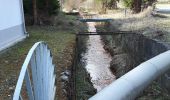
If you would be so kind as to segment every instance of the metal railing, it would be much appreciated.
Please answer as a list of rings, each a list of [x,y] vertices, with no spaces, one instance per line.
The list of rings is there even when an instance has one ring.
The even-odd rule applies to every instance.
[[[88,100],[133,100],[147,87],[150,83],[161,75],[163,74],[170,69],[170,50],[168,51],[163,53],[141,64],[123,76],[115,81],[105,88]],[[165,75],[167,75],[166,73]],[[167,77],[169,77],[168,75]]]
[[[55,84],[55,80],[54,67],[55,67],[52,62],[52,56],[50,51],[46,43],[42,42],[38,42],[34,44],[34,45],[30,50],[25,60],[21,70],[17,84],[15,90],[13,97],[13,100],[20,100],[24,99],[24,96],[22,99],[22,97],[21,93],[23,86],[26,86],[27,98],[28,96],[29,100],[54,100],[55,96],[56,87]],[[23,85],[25,79],[25,85]]]
[[[96,18],[97,19],[93,18],[89,18],[91,19],[79,19],[79,21],[84,22],[107,22],[112,21],[112,19],[108,19]]]
[[[79,32],[75,35],[79,36],[80,35],[81,36],[86,35],[84,36],[97,35],[118,35],[123,34],[127,35],[131,34],[135,34],[137,33],[135,33],[131,31],[108,31],[106,32]],[[140,34],[138,34],[138,35],[142,35]]]

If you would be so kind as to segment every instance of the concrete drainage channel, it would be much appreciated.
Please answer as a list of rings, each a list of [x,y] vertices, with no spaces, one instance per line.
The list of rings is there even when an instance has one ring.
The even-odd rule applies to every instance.
[[[157,56],[157,55],[170,49],[170,45],[168,44],[153,40],[139,34],[130,34],[127,32],[113,32],[109,33],[99,32],[97,33],[101,34],[101,39],[103,40],[104,48],[104,49],[110,53],[112,60],[110,63],[110,69],[114,75],[118,78],[134,68],[138,65],[145,61],[146,61],[151,58]],[[86,69],[87,62],[85,61],[89,58],[83,57],[86,53],[88,50],[88,45],[90,45],[86,42],[89,40],[89,35],[92,33],[86,33],[81,35],[77,35],[77,40],[76,53],[74,65],[73,70],[72,69],[73,74],[72,78],[73,80],[72,85],[74,92],[72,96],[73,100],[86,100],[88,99],[97,93],[97,91],[95,85],[91,76],[89,73],[88,69]],[[138,100],[143,99],[143,97],[147,100],[147,96],[151,99],[161,98],[163,100],[169,100],[169,96],[168,93],[170,90],[170,80],[169,76],[170,76],[169,70],[168,72],[161,76],[155,81],[158,86],[162,89],[158,92],[163,92],[156,95],[153,92],[153,95],[148,94],[155,88],[150,88],[149,92],[147,91],[143,93],[136,98]],[[94,35],[99,35],[97,34],[93,34],[94,37],[96,37]],[[110,83],[106,84],[109,85]]]
[[[170,49],[170,45],[165,43],[150,39],[140,34],[137,34],[130,32],[119,31],[115,32],[95,32],[93,25],[89,25],[89,32],[80,32],[77,36],[76,41],[75,58],[72,70],[72,81],[71,88],[72,86],[71,98],[74,100],[87,100],[112,82],[125,74],[143,62],[148,60],[153,57]],[[170,96],[169,97],[168,91],[170,94],[170,84],[169,86],[170,80],[170,71],[166,71],[168,72],[161,76],[153,83],[156,83],[156,85],[151,84],[151,89],[150,87],[148,88],[135,99],[138,100],[145,99],[149,100],[156,99],[165,100],[169,100]],[[106,54],[108,56],[104,59],[107,61],[102,64],[100,64],[101,60],[94,60],[96,59],[100,59],[101,57],[105,57]],[[103,78],[102,75],[104,73],[110,73],[109,71],[113,72],[109,76],[109,78]],[[96,68],[97,64],[102,65],[102,66],[98,69]],[[154,87],[159,87],[162,88],[157,90],[157,89]],[[100,49],[100,51],[105,51],[103,52],[99,52],[96,50]],[[96,56],[97,54],[101,54],[103,56]],[[105,72],[99,70],[103,70],[109,70]],[[99,42],[100,46],[95,43]],[[98,37],[97,41],[94,37]],[[96,48],[95,46],[99,46],[100,48]],[[102,67],[106,67],[106,69],[101,68]],[[100,76],[101,73],[101,78],[96,76]],[[102,47],[103,50],[101,50],[101,47]],[[108,60],[111,59],[110,61]],[[108,75],[103,75],[106,76]],[[107,79],[108,81],[105,80]],[[103,81],[98,81],[101,80]]]
[[[109,53],[107,53],[103,47],[103,45],[100,36],[83,36],[78,34],[77,37],[77,41],[75,61],[74,64],[75,62],[72,72],[73,70],[73,77],[75,84],[73,84],[74,88],[76,92],[74,96],[73,94],[73,98],[79,100],[84,99],[86,100],[95,94],[96,94],[97,91],[99,91],[108,85],[114,80],[115,80],[115,76],[114,76],[109,68],[110,66],[111,57]],[[94,23],[88,23],[89,27],[89,31],[95,31]]]

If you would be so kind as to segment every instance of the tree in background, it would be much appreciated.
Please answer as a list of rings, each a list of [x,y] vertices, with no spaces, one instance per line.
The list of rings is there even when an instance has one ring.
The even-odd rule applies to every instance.
[[[132,8],[133,12],[133,13],[137,13],[141,12],[142,0],[133,0]]]
[[[129,8],[135,13],[137,13],[141,11],[141,1],[143,0],[123,0],[125,7]]]
[[[58,13],[60,6],[59,1],[57,0],[24,0],[24,7],[25,15],[30,15],[28,16],[33,18],[33,24],[39,24],[42,19],[40,18],[41,16],[46,17],[47,20],[49,16],[50,18],[50,16]],[[31,19],[30,17],[29,19]]]
[[[101,3],[102,5],[102,13],[106,13],[106,10],[109,9],[116,9],[117,7],[117,2],[119,2],[119,0],[95,0]]]
[[[117,9],[117,2],[119,2],[119,0],[109,0],[107,8],[108,7],[110,9]]]
[[[146,9],[148,6],[152,6],[153,3],[157,1],[155,0],[123,0],[125,7],[129,8],[134,12],[132,13],[137,13],[141,12],[142,8],[143,5]]]
[[[37,0],[37,4],[38,12],[41,14],[48,15],[46,16],[50,15],[57,14],[59,10],[60,6],[59,1],[57,0]]]

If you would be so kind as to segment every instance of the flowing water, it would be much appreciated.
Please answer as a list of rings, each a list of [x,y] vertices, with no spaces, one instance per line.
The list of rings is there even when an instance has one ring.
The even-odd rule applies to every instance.
[[[85,54],[83,55],[83,59],[85,59],[86,66],[85,67],[90,75],[91,77],[91,81],[93,84],[94,88],[96,88],[98,92],[99,91],[103,89],[103,88],[107,86],[116,79],[115,78],[115,77],[110,70],[110,68],[111,56],[107,53],[103,47],[103,44],[100,36],[98,35],[92,35],[90,36],[89,37],[89,38],[87,42],[87,50]],[[89,32],[96,32],[95,23],[91,22],[88,23],[89,28]]]

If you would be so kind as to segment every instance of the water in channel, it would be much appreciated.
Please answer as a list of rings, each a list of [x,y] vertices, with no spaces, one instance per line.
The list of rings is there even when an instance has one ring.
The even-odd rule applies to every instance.
[[[94,35],[96,36],[91,35],[90,37],[89,35],[89,38],[87,42],[87,50],[85,54],[83,55],[83,59],[85,59],[86,66],[85,67],[88,72],[89,73],[91,78],[91,82],[93,83],[94,88],[96,88],[98,92],[115,80],[115,77],[110,70],[110,68],[111,56],[107,53],[103,47],[103,44],[100,36],[98,35]],[[88,23],[89,31],[90,32],[96,32],[95,24],[94,22],[90,22]]]

